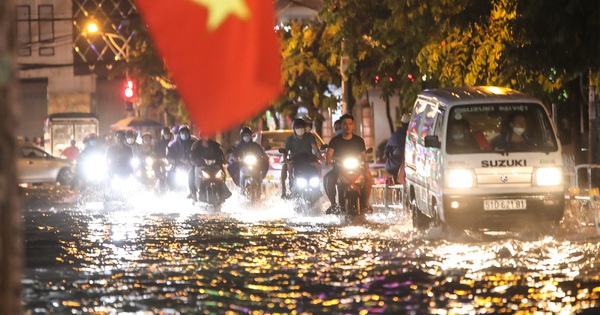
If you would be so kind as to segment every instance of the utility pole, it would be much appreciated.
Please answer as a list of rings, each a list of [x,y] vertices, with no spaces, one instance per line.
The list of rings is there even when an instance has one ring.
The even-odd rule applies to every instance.
[[[23,249],[22,242],[21,220],[19,211],[16,160],[17,145],[14,133],[16,129],[15,116],[15,72],[14,61],[16,49],[16,33],[14,20],[15,5],[14,0],[2,0],[0,4],[0,114],[0,169],[0,315],[21,314],[21,280]]]
[[[588,137],[589,141],[588,150],[588,164],[600,164],[600,128],[599,124],[600,122],[598,118],[599,114],[598,104],[595,97],[596,90],[592,78],[592,71],[590,68],[589,73],[589,93],[588,98],[589,114]],[[600,187],[600,177],[598,173],[599,169],[591,168],[590,170],[591,178],[590,187]]]

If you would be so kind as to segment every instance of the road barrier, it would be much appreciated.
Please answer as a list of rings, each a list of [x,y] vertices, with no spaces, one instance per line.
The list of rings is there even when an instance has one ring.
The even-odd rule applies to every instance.
[[[403,185],[394,185],[380,184],[376,184],[372,186],[370,202],[372,207],[375,207],[389,209],[399,209],[403,208]]]

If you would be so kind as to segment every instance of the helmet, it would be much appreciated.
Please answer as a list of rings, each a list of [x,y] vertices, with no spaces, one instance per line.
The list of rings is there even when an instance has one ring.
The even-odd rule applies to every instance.
[[[294,125],[292,125],[294,129],[298,128],[302,128],[306,127],[306,123],[303,119],[297,118],[298,119],[294,119],[293,124]]]
[[[246,126],[244,127],[240,130],[240,136],[244,136],[242,135],[247,134],[251,135],[252,133],[252,132],[251,128],[250,128]]]
[[[152,140],[152,135],[150,133],[146,132],[147,133],[142,134],[142,138],[146,137],[150,137]]]
[[[173,134],[175,134],[179,132],[179,127],[180,129],[179,125],[174,125],[171,130]]]
[[[163,127],[161,131],[161,135],[163,136],[166,135],[171,134],[171,129],[170,131],[169,127]]]
[[[186,125],[180,125],[178,131],[179,129],[179,133],[180,132],[187,130],[189,133],[190,131],[190,130],[188,126]]]
[[[119,130],[115,132],[115,138],[119,137],[120,136],[124,138],[126,137],[126,132],[122,130]]]
[[[136,132],[133,130],[127,130],[126,133],[126,137],[129,138],[137,138],[137,132]]]
[[[313,120],[308,116],[306,116],[302,119],[304,120],[307,127],[312,127],[313,125]]]

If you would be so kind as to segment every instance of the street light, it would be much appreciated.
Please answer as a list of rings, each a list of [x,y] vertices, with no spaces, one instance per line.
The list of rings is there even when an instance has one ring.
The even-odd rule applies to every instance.
[[[86,29],[87,30],[86,35],[99,34],[106,43],[111,50],[115,56],[115,60],[119,60],[123,59],[128,62],[129,52],[129,44],[131,40],[132,36],[127,37],[126,39],[123,35],[116,33],[101,32],[98,25],[95,21],[92,21],[87,24]],[[118,43],[119,40],[122,43]]]

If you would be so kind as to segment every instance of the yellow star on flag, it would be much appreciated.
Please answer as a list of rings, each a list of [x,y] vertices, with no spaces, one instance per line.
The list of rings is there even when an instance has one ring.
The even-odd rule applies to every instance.
[[[200,5],[205,6],[208,10],[207,29],[214,32],[226,19],[230,15],[235,15],[243,20],[247,20],[250,16],[250,14],[247,6],[245,0],[191,0]]]

